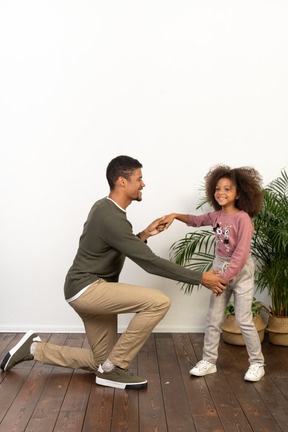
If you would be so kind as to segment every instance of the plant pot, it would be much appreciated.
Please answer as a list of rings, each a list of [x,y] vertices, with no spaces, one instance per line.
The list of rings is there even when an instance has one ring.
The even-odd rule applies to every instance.
[[[236,320],[235,315],[226,315],[221,326],[222,330],[222,337],[225,342],[234,345],[245,346],[246,344],[241,332],[237,324]],[[264,338],[264,332],[267,325],[263,322],[261,314],[253,317],[253,321],[259,336],[260,342],[262,342]]]
[[[267,331],[269,332],[269,342],[276,345],[288,346],[288,317],[269,316],[268,323]]]

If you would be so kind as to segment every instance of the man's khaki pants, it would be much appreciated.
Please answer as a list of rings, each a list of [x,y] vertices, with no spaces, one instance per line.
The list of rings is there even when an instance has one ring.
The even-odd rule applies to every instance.
[[[100,279],[91,285],[79,298],[69,303],[82,319],[91,350],[51,344],[42,342],[37,344],[34,359],[42,363],[77,369],[82,369],[97,372],[98,366],[104,362],[108,357],[111,362],[122,368],[126,368],[136,356],[156,325],[163,319],[170,306],[170,299],[161,291],[153,289],[120,283],[110,283]],[[126,330],[121,335],[119,339],[117,336],[117,314],[135,313]]]

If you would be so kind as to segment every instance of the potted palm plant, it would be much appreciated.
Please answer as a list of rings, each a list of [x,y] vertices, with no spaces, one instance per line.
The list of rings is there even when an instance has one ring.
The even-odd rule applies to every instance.
[[[259,215],[253,219],[255,229],[251,247],[252,255],[256,262],[255,281],[256,289],[260,292],[267,289],[271,300],[268,323],[269,341],[275,344],[288,346],[288,175],[283,169],[280,176],[263,189],[264,197],[263,209]],[[170,249],[170,256],[173,261],[190,269],[204,272],[211,269],[215,253],[214,231],[210,230],[198,230],[187,235],[173,244]],[[187,293],[191,293],[194,286],[184,283],[181,288]],[[204,200],[197,208],[203,207]]]
[[[256,276],[256,286],[261,292],[267,288],[271,301],[268,323],[269,341],[274,344],[288,346],[288,175],[284,169],[278,178],[272,181],[264,190],[264,201],[263,210],[254,221],[255,233],[252,242],[252,251],[257,263]]]
[[[221,326],[222,330],[222,337],[225,342],[234,345],[245,346],[246,344],[241,332],[238,326],[236,321],[235,314],[234,302],[229,302],[226,308],[224,320]],[[254,296],[251,309],[253,317],[254,324],[259,336],[260,342],[262,342],[264,338],[264,334],[266,326],[264,322],[260,313],[261,309],[265,308],[259,300],[258,302]]]

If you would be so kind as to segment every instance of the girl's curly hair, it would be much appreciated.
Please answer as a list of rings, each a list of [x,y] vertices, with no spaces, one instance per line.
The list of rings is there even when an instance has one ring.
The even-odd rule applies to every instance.
[[[221,178],[228,178],[236,187],[239,197],[236,201],[235,205],[239,210],[243,210],[248,213],[250,217],[258,216],[262,208],[263,202],[262,181],[262,177],[257,170],[252,167],[243,167],[231,169],[229,166],[223,165],[218,165],[212,168],[211,168],[205,177],[206,196],[209,203],[216,210],[220,210],[221,206],[217,202],[214,197],[216,186],[218,182]]]

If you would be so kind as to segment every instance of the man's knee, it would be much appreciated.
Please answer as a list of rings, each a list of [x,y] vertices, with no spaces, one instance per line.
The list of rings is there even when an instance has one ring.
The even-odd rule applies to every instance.
[[[159,292],[158,303],[164,310],[168,311],[171,305],[171,300],[167,295],[160,291]]]
[[[145,302],[144,304],[143,302],[143,310],[148,310],[156,312],[161,312],[163,316],[166,314],[170,307],[171,303],[171,301],[169,297],[163,292],[159,290],[153,289],[154,290],[150,290],[146,297]]]

